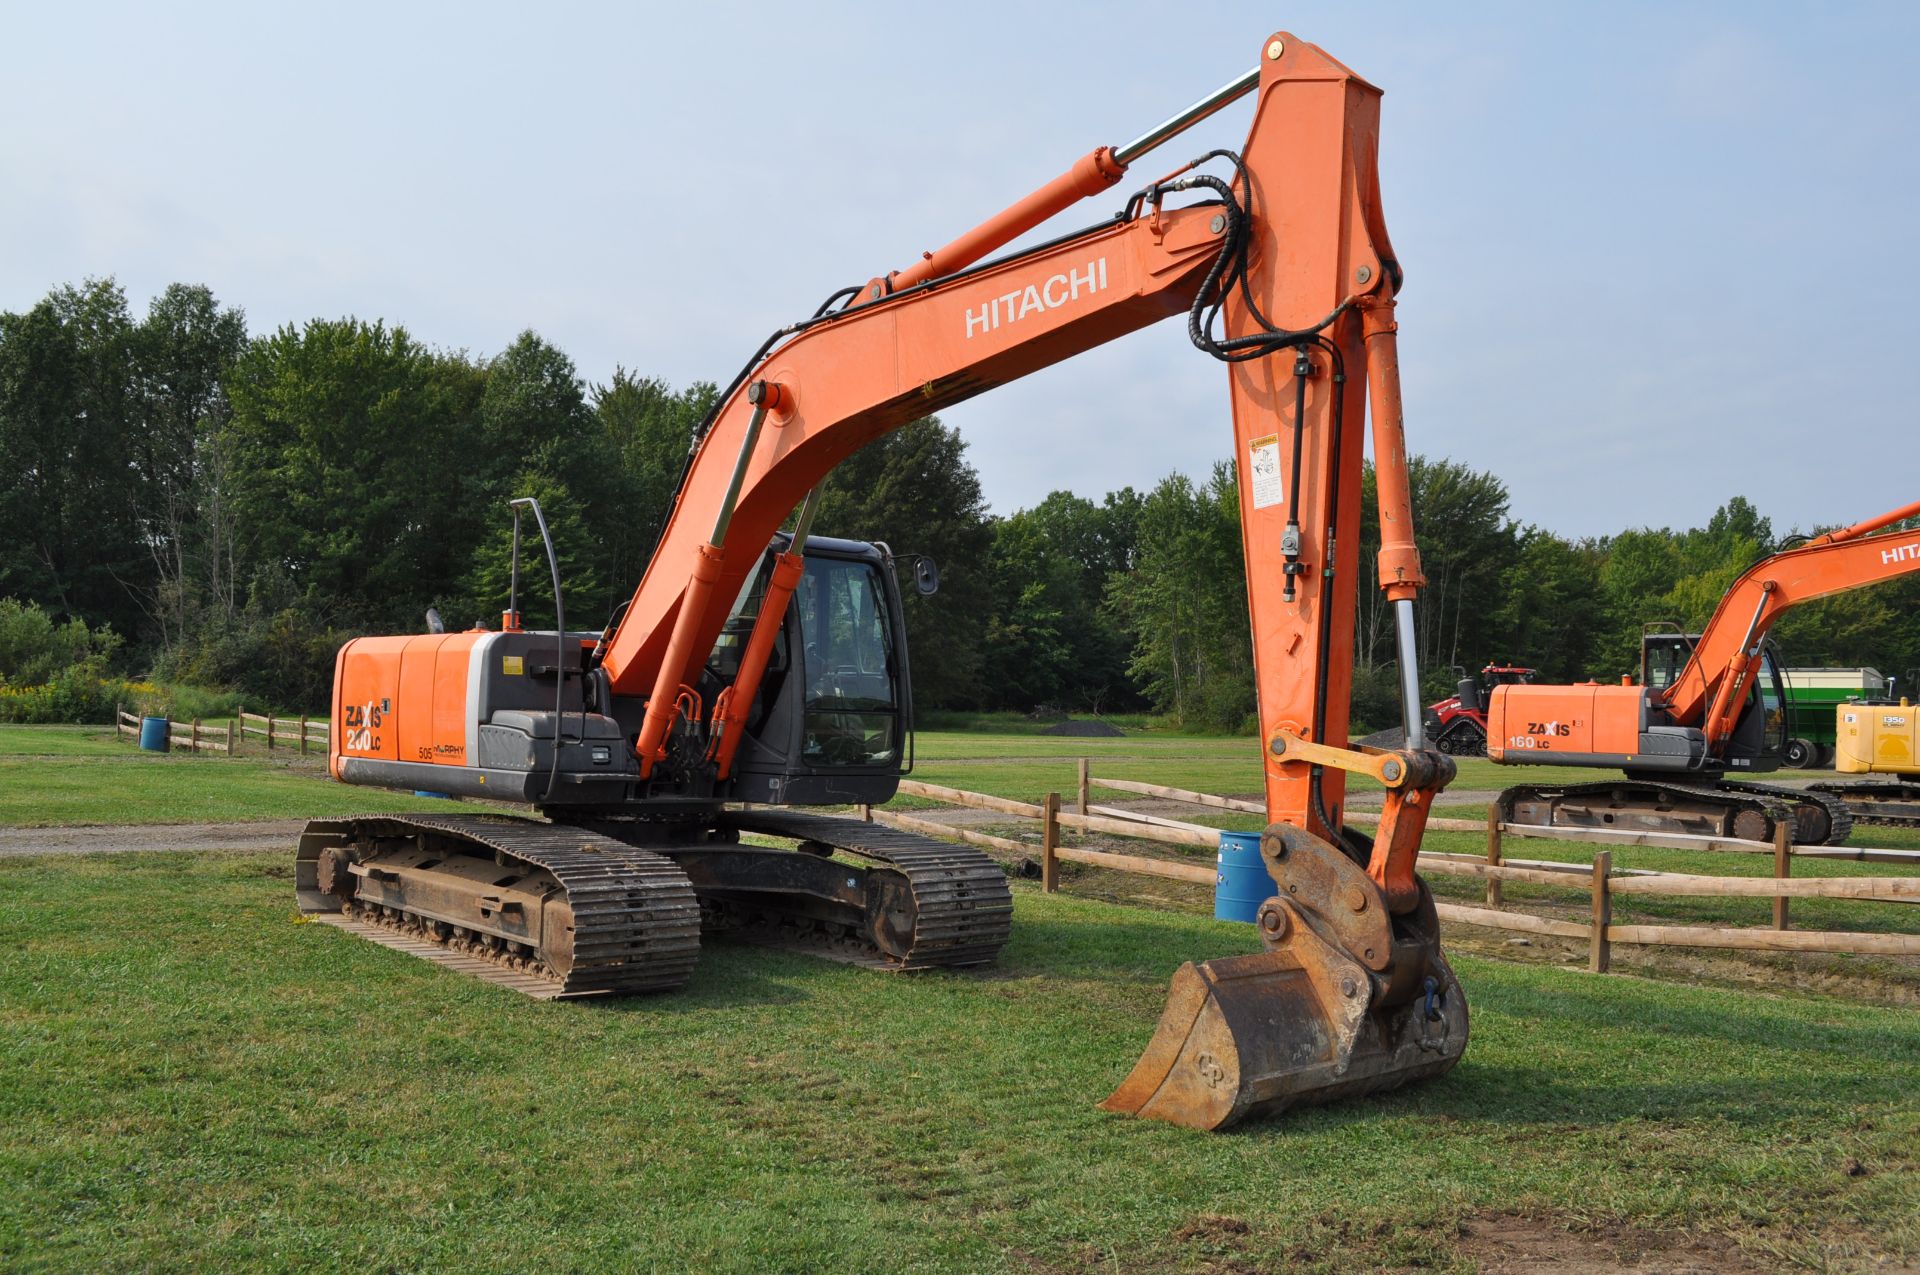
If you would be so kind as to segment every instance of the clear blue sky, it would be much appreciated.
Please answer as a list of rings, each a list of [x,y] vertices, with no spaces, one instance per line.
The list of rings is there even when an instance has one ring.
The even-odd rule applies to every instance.
[[[1320,44],[1385,90],[1382,169],[1390,231],[1409,274],[1400,314],[1410,443],[1500,473],[1519,517],[1577,536],[1638,524],[1697,525],[1730,495],[1748,495],[1782,527],[1851,520],[1920,497],[1913,223],[1920,151],[1920,6],[1908,4],[1102,4],[244,5],[24,5],[6,0],[0,27],[0,309],[22,309],[59,283],[116,275],[138,309],[168,281],[202,282],[247,312],[253,330],[348,314],[402,323],[427,343],[489,355],[530,326],[569,352],[590,381],[620,365],[675,382],[727,378],[772,327],[807,313],[832,289],[908,263],[1102,144],[1122,141],[1254,63],[1264,35],[1282,26]],[[1170,322],[954,409],[994,508],[1008,512],[1062,486],[1090,495],[1205,467],[1228,450],[1223,373]],[[1204,140],[1233,145],[1245,134],[1245,108],[1225,113]],[[1111,198],[1066,213],[1054,231],[1108,214]]]

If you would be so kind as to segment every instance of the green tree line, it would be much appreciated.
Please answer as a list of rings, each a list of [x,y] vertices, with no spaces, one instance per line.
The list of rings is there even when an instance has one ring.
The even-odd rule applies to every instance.
[[[486,359],[426,345],[405,328],[347,317],[249,335],[244,314],[200,286],[171,285],[138,316],[113,280],[88,280],[0,318],[0,589],[15,642],[0,640],[0,686],[48,678],[50,653],[295,707],[325,702],[337,644],[356,633],[418,631],[430,606],[456,625],[496,619],[507,598],[511,496],[539,496],[561,552],[571,620],[595,626],[632,593],[670,509],[695,432],[717,395],[710,382],[681,387],[619,367],[604,383],[587,381],[566,354],[531,331]],[[930,417],[885,437],[844,463],[829,481],[815,530],[932,555],[944,569],[940,593],[907,601],[917,700],[924,708],[1164,712],[1191,728],[1240,729],[1253,714],[1253,679],[1234,472],[1229,464],[1092,500],[1063,491],[1007,516],[991,516],[958,432]],[[1421,600],[1420,656],[1436,696],[1452,682],[1448,668],[1499,659],[1536,665],[1552,678],[1613,677],[1634,667],[1641,624],[1658,619],[1699,626],[1733,576],[1781,542],[1755,504],[1734,497],[1701,529],[1636,528],[1579,541],[1514,521],[1499,477],[1450,460],[1414,457],[1410,478],[1429,590]],[[1802,607],[1779,630],[1793,663],[1920,667],[1919,580]],[[1362,544],[1355,720],[1377,726],[1395,719],[1391,618],[1372,579],[1374,544]],[[523,603],[532,624],[551,603],[537,586]],[[1367,473],[1364,520],[1371,530],[1374,492]]]

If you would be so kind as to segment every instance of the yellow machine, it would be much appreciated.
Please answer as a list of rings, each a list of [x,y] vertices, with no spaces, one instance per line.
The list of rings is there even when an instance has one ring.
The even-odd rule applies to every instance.
[[[1848,702],[1836,706],[1835,770],[1843,774],[1893,776],[1893,779],[1815,783],[1807,787],[1842,798],[1858,823],[1886,826],[1920,827],[1920,709],[1904,697],[1898,702]]]
[[[1910,701],[1904,698],[1897,705],[1860,703],[1838,705],[1837,709],[1835,770],[1841,773],[1920,775],[1920,715]]]

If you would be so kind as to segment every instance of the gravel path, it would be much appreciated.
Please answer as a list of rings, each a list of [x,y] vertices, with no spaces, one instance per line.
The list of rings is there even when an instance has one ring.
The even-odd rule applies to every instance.
[[[53,854],[76,854],[166,850],[218,850],[247,851],[294,848],[306,820],[278,820],[214,824],[180,824],[123,826],[105,825],[0,829],[0,858]]]

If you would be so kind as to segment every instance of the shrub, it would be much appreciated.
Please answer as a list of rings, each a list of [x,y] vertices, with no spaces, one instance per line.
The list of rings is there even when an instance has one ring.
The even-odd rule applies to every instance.
[[[0,598],[0,685],[31,687],[50,684],[59,671],[71,668],[84,668],[97,673],[120,646],[120,638],[108,629],[91,630],[77,617],[60,626],[35,603],[23,603],[13,598]]]
[[[153,689],[140,697],[141,713],[167,716],[176,721],[204,720],[209,721],[229,718],[237,714],[245,698],[241,693],[189,685],[165,683],[156,685],[148,682]],[[256,708],[264,709],[269,705],[256,701]]]
[[[115,704],[132,706],[139,703],[142,685],[117,678],[104,678],[84,667],[64,669],[43,684],[29,686],[0,686],[0,722],[35,724],[71,723],[88,724],[112,723]]]
[[[202,718],[231,712],[237,702],[260,708],[272,705],[303,709],[329,703],[335,653],[349,635],[317,623],[301,608],[289,607],[267,614],[251,608],[230,624],[205,630],[185,644],[164,654],[155,666],[155,679],[183,694],[190,688],[213,686],[233,687],[232,693],[198,702],[209,709],[198,714]],[[194,715],[181,713],[176,705],[175,717]]]

